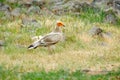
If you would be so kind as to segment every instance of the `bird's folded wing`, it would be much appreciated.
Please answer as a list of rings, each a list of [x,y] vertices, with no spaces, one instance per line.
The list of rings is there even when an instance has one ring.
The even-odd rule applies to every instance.
[[[48,45],[50,44],[54,44],[60,41],[62,36],[61,37],[61,33],[50,33],[52,34],[48,34],[41,39],[40,41]]]

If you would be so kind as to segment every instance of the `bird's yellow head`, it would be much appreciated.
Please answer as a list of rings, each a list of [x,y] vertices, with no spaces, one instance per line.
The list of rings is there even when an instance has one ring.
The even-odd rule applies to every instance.
[[[58,21],[57,21],[57,26],[60,27],[64,27],[66,26],[62,23],[64,22]]]

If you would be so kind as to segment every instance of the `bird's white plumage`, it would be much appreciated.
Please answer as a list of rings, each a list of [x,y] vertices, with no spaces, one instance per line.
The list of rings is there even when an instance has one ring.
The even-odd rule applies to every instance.
[[[63,34],[60,28],[61,27],[56,26],[55,30],[54,30],[50,33],[43,36],[40,36],[40,38],[37,37],[37,40],[31,44],[28,48],[31,49],[35,48],[34,49],[38,47],[39,46],[41,46],[48,47],[57,43],[60,41],[61,41],[62,37],[63,39]]]

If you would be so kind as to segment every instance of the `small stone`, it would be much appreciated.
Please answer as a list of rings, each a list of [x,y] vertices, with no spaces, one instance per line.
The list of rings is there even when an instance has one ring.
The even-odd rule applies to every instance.
[[[82,70],[82,72],[90,72],[90,70],[89,69],[86,69]]]
[[[41,27],[41,25],[38,21],[34,20],[32,20],[31,23],[32,26],[37,27]]]
[[[45,6],[46,2],[45,0],[34,0],[32,1],[33,5],[40,6],[38,7],[43,8]]]
[[[41,23],[38,21],[34,19],[24,18],[22,20],[22,25],[25,26],[32,26],[37,27],[41,27]]]
[[[119,17],[120,19],[120,0],[93,0],[91,5],[95,7],[97,7],[102,10],[104,11],[108,10],[112,8],[113,10],[115,15],[116,16],[109,14],[108,13],[106,17],[109,18],[107,17],[111,17],[113,19],[108,19],[108,22],[113,23],[114,21],[115,16]],[[117,13],[117,14],[116,15],[116,13]],[[113,20],[113,21],[112,22],[112,20]],[[107,22],[107,21],[106,20],[106,22]]]
[[[40,7],[38,6],[31,6],[28,10],[27,12],[28,14],[35,13],[39,14],[40,12]]]
[[[47,15],[53,16],[54,14],[49,10],[45,8],[41,10],[43,11],[40,12],[41,15],[44,15],[49,16]]]
[[[112,33],[110,32],[105,32],[104,34],[103,32],[103,37],[110,38],[112,38]]]
[[[20,13],[21,9],[19,8],[15,8],[11,13],[11,15],[16,17],[20,16],[20,15],[21,11]]]
[[[99,43],[99,45],[104,46],[108,46],[108,43],[104,42],[100,42],[102,43]]]
[[[18,2],[18,0],[5,0],[9,3],[14,3]]]
[[[0,46],[4,46],[5,44],[6,43],[2,40],[0,40]]]
[[[101,33],[104,31],[100,28],[95,26],[93,27],[89,30],[89,34],[93,36],[97,35],[101,36]]]
[[[0,7],[3,6],[3,3],[0,2]]]
[[[10,6],[6,4],[4,4],[0,2],[0,11],[10,11]]]
[[[89,8],[95,8],[91,6],[89,2],[90,1],[78,1],[80,0],[75,1],[71,0],[65,1],[64,0],[62,1],[54,2],[53,6],[51,8],[54,13],[55,14],[59,15],[64,14],[69,12],[77,14],[76,13],[76,12],[81,13],[79,12],[84,11],[88,9]]]
[[[101,9],[105,9],[104,10],[109,8],[113,6],[113,0],[93,0],[92,5]]]
[[[119,2],[118,0],[114,2],[114,7],[119,10],[120,10],[120,0]]]
[[[19,0],[18,4],[22,5],[24,8],[28,8],[32,5],[32,1],[34,0]]]
[[[104,41],[111,42],[112,40],[112,34],[109,32],[104,32],[103,34],[102,32],[102,36],[104,40]]]
[[[7,19],[5,18],[10,19],[11,19],[11,12],[10,11],[6,11],[4,12],[5,16],[4,18]]]
[[[115,15],[111,14],[107,14],[107,16],[105,18],[105,22],[108,23],[115,24],[117,21],[117,17],[116,19]]]
[[[115,0],[113,4],[114,4],[113,8],[115,9],[113,10],[117,12],[116,16],[120,18],[120,0]]]
[[[30,19],[28,18],[23,18],[22,20],[22,24],[25,25],[29,25],[30,21]]]

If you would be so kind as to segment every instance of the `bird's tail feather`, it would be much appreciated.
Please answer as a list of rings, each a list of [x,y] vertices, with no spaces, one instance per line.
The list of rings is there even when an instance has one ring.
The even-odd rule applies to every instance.
[[[28,46],[28,49],[34,49],[38,47],[35,47],[35,46],[31,44],[31,45]]]
[[[38,41],[37,41],[32,44],[28,46],[28,49],[35,49],[40,45]]]

